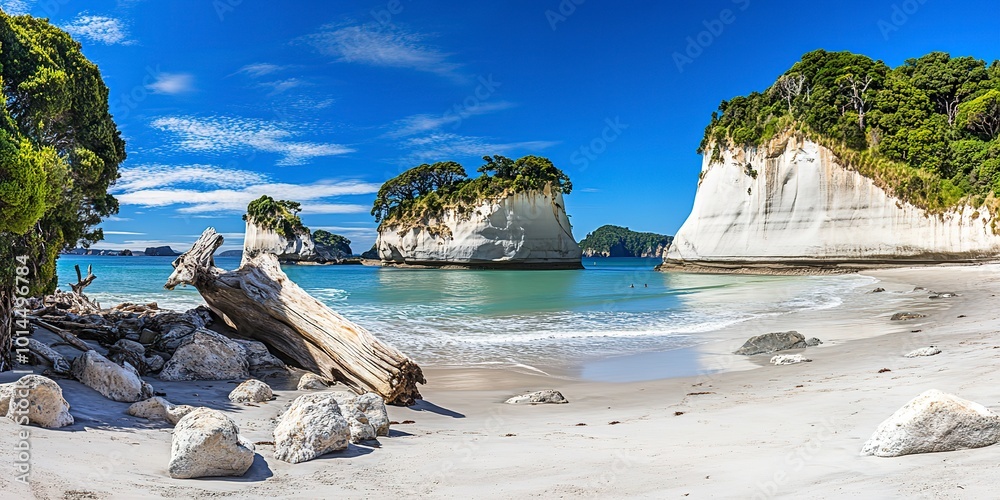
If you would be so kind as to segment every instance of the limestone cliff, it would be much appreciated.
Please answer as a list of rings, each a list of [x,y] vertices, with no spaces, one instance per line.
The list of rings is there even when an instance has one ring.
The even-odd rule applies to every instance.
[[[376,245],[383,265],[486,268],[581,269],[581,251],[573,236],[561,192],[547,189],[515,193],[496,200],[484,200],[467,209],[447,208],[440,215],[413,222],[386,221],[381,225]]]
[[[293,238],[289,239],[271,229],[263,228],[252,222],[247,221],[243,251],[243,261],[263,252],[274,253],[282,263],[315,262],[323,263],[336,261],[344,257],[341,255],[334,255],[326,249],[315,244],[309,231],[295,233]]]
[[[726,269],[769,264],[800,266],[841,266],[889,263],[923,263],[993,259],[1000,254],[1000,238],[992,232],[992,215],[986,210],[962,205],[944,213],[931,213],[891,196],[868,178],[842,164],[830,150],[796,134],[785,134],[759,147],[729,148],[719,151],[714,162],[710,149],[704,156],[700,182],[691,214],[676,235],[661,269],[701,267],[697,270]]]

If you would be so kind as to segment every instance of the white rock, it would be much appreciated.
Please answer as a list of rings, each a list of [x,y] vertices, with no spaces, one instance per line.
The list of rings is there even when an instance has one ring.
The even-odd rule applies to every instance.
[[[560,404],[568,402],[559,391],[551,390],[542,390],[533,392],[518,396],[512,397],[505,401],[506,404]]]
[[[351,430],[351,442],[357,443],[374,439],[378,436],[388,436],[390,423],[384,400],[376,394],[370,392],[359,396],[344,392],[332,392],[331,394],[340,406],[341,413],[347,420]]]
[[[297,390],[322,390],[327,388],[330,384],[327,380],[312,373],[305,373],[299,380],[297,386]]]
[[[358,409],[366,414],[369,422],[373,427],[377,436],[388,436],[390,426],[390,422],[386,406],[383,398],[376,394],[369,392],[355,398],[354,403]]]
[[[266,345],[262,342],[250,340],[232,339],[244,350],[249,364],[249,368],[251,372],[262,370],[279,369],[285,369],[285,364],[278,358],[270,353]]]
[[[861,454],[883,457],[895,457],[910,454],[949,451],[982,447],[992,445],[1000,441],[1000,417],[981,405],[937,390],[928,390],[909,402],[880,424],[875,432],[863,447]]]
[[[818,260],[880,260],[929,255],[944,261],[1000,255],[1000,239],[991,228],[994,219],[989,210],[963,206],[937,216],[889,195],[868,178],[839,164],[832,152],[811,141],[782,134],[763,146],[720,150],[721,162],[711,162],[712,151],[704,153],[701,177],[691,213],[676,235],[668,253],[667,264],[704,261],[719,262],[763,262],[800,261],[805,257]],[[746,172],[747,163],[756,171],[756,179]]]
[[[207,408],[198,408],[181,419],[173,430],[170,461],[168,467],[169,475],[174,478],[190,478],[220,476],[243,476],[253,463],[255,453],[253,444],[240,437],[237,425],[222,412]]]
[[[161,397],[154,397],[146,400],[134,403],[126,410],[129,415],[152,420],[165,420],[174,426],[185,416],[197,408],[187,405],[175,405]]]
[[[95,351],[91,350],[76,358],[72,364],[72,373],[75,378],[85,385],[97,391],[106,397],[115,401],[128,402],[134,402],[143,400],[153,396],[153,388],[141,379],[136,369],[130,364],[126,363],[122,366],[116,364]]]
[[[220,334],[203,328],[199,328],[183,340],[173,355],[158,375],[160,379],[170,381],[244,379],[249,378],[249,364],[244,349],[234,341]]]
[[[265,383],[255,379],[249,379],[244,382],[235,388],[228,396],[229,400],[233,402],[251,402],[255,403],[269,401],[274,398],[272,389]]]
[[[314,393],[300,396],[293,401],[289,409],[283,414],[274,430],[275,458],[286,462],[297,463],[309,460],[334,451],[346,449],[351,435],[348,422],[342,415],[338,404],[332,393]]]
[[[805,358],[800,354],[796,354],[792,355],[775,355],[770,359],[770,363],[776,365],[784,365],[795,364],[805,362],[810,362],[813,360]]]
[[[384,223],[375,243],[382,263],[398,264],[439,265],[447,264],[464,265],[534,265],[542,267],[558,267],[581,268],[581,250],[573,236],[562,194],[547,188],[543,191],[517,193],[500,200],[483,202],[466,213],[448,209],[440,220],[428,220],[416,225],[402,226]]]
[[[10,419],[19,424],[33,424],[47,428],[58,428],[74,424],[74,419],[69,412],[70,406],[63,396],[60,386],[52,380],[44,376],[31,374],[21,377],[17,382],[5,384],[0,388],[0,409]]]
[[[941,353],[941,350],[935,347],[931,346],[929,347],[919,348],[904,355],[904,357],[909,358],[919,357],[926,356],[932,356]]]
[[[253,257],[265,252],[275,254],[281,262],[315,261],[322,262],[335,260],[336,256],[332,255],[323,248],[317,248],[310,234],[298,234],[292,239],[288,239],[272,230],[259,227],[248,221],[246,225],[242,262],[246,262]]]

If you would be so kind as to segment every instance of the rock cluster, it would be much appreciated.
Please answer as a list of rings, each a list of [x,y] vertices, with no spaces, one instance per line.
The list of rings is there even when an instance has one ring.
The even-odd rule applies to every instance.
[[[751,355],[776,352],[790,349],[805,348],[807,345],[805,337],[796,331],[769,333],[752,337],[745,342],[734,354],[741,355]]]

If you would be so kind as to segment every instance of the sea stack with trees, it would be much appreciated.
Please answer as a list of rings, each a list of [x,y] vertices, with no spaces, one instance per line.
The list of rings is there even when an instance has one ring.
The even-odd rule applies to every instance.
[[[611,225],[603,225],[588,235],[579,243],[584,257],[625,257],[658,258],[663,257],[673,238],[669,236],[648,232],[639,232],[633,231],[626,227]]]
[[[548,159],[536,156],[525,156],[516,160],[497,155],[484,157],[485,164],[478,169],[479,177],[469,179],[463,166],[451,161],[417,166],[386,182],[378,193],[371,213],[379,224],[376,246],[381,265],[395,266],[529,269],[581,269],[581,251],[573,236],[563,196],[573,190],[569,178]]]
[[[706,271],[803,270],[847,271],[874,265],[980,261],[1000,255],[1000,142],[1000,66],[969,57],[953,57],[937,51],[893,68],[862,55],[818,50],[806,54],[767,90],[723,101],[707,127],[699,151],[704,157],[693,211],[678,232],[661,269]]]
[[[303,223],[298,214],[301,210],[301,203],[285,200],[276,200],[268,195],[264,195],[249,204],[243,218],[246,222],[246,230],[242,255],[245,260],[262,253],[272,253],[283,263],[338,263],[351,255],[350,239],[322,230],[312,232]]]

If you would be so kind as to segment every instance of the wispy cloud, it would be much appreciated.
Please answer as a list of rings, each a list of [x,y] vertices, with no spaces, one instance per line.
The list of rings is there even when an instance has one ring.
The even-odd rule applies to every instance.
[[[461,108],[457,111],[452,108],[439,115],[427,114],[420,114],[412,115],[397,121],[392,125],[393,129],[386,136],[398,138],[433,131],[449,125],[456,127],[469,117],[483,115],[511,108],[515,104],[504,101],[499,101],[490,103],[481,103],[473,107]]]
[[[288,79],[280,80],[269,82],[261,82],[260,86],[272,89],[268,96],[272,96],[280,94],[297,87],[305,85],[305,82],[297,78],[290,78]]]
[[[185,93],[194,90],[194,79],[193,75],[185,73],[157,73],[155,81],[145,87],[155,93],[171,95]]]
[[[105,235],[145,235],[146,233],[137,232],[123,231],[104,230],[103,233]]]
[[[288,67],[269,63],[253,63],[241,67],[236,73],[246,74],[252,77],[260,77],[284,70]]]
[[[339,62],[365,64],[382,67],[408,68],[458,79],[462,78],[458,71],[461,65],[448,61],[449,55],[435,48],[424,45],[425,36],[405,31],[397,27],[387,27],[373,28],[362,25],[342,25],[330,24],[322,27],[319,32],[307,36],[306,40],[322,54],[336,58]]]
[[[19,15],[28,14],[35,2],[35,0],[0,0],[0,8],[9,15]]]
[[[324,180],[300,184],[271,182],[267,177],[256,172],[202,165],[175,167],[158,165],[125,168],[121,170],[122,180],[112,189],[120,204],[147,207],[177,207],[178,214],[195,215],[207,215],[221,213],[243,213],[249,202],[264,194],[297,201],[303,204],[303,214],[339,214],[368,212],[370,206],[336,202],[336,198],[343,196],[372,194],[379,189],[380,185],[354,180]]]
[[[129,37],[127,28],[124,22],[118,19],[104,16],[90,15],[84,12],[71,22],[60,27],[75,37],[108,45],[129,45],[134,43]]]
[[[279,154],[283,156],[276,164],[281,166],[302,165],[315,158],[340,155],[356,151],[346,145],[308,142],[301,142],[289,140],[299,134],[286,124],[257,120],[227,117],[212,117],[202,118],[179,116],[158,118],[151,123],[154,128],[173,134],[180,139],[177,146],[183,150],[197,152],[225,153],[240,150],[248,147],[259,151]]]
[[[502,143],[493,141],[487,138],[460,135],[449,133],[435,133],[428,136],[409,138],[402,145],[411,151],[407,159],[409,163],[439,161],[456,158],[479,157],[486,155],[505,154],[515,151],[522,151],[526,153],[535,152],[554,146],[559,143],[552,141],[529,141]]]

